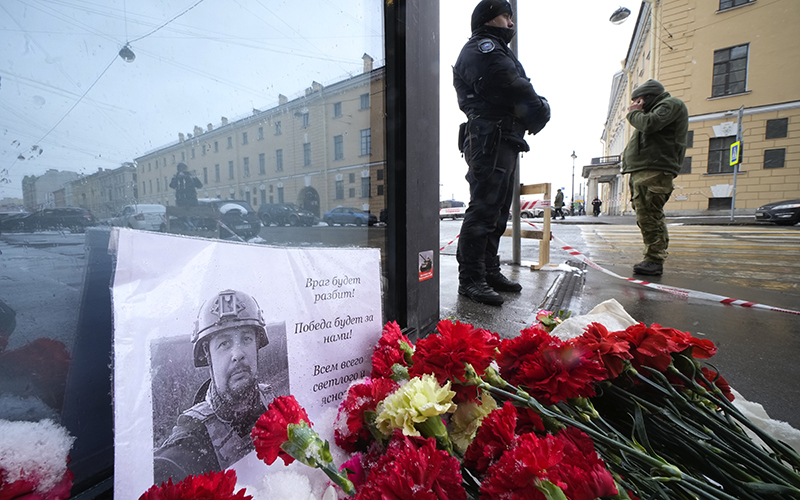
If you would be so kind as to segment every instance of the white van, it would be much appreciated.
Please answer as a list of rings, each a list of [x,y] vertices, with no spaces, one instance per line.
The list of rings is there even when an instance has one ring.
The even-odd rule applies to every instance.
[[[440,220],[447,218],[451,218],[455,220],[460,218],[464,218],[467,207],[464,202],[453,200],[440,201],[440,212],[439,216]]]
[[[112,226],[158,231],[164,231],[166,228],[166,206],[158,204],[138,204],[125,206],[120,214],[110,220]]]

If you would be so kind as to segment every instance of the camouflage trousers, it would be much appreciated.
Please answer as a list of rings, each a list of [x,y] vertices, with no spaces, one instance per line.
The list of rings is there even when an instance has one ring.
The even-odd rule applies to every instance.
[[[673,175],[668,172],[657,170],[645,170],[631,173],[629,183],[632,199],[632,204],[636,214],[637,223],[642,235],[644,246],[643,254],[644,260],[660,264],[666,260],[668,253],[669,237],[663,209],[673,190]]]

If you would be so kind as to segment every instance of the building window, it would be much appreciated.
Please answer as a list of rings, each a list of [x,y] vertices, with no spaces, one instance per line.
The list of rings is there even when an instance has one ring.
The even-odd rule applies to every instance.
[[[687,149],[693,147],[693,143],[694,131],[689,130],[687,133],[686,141],[687,147],[686,145]]]
[[[369,93],[365,93],[360,95],[360,110],[370,109],[370,97]]]
[[[766,127],[766,139],[771,139],[786,138],[788,134],[788,118],[777,119],[767,120]]]
[[[282,149],[278,149],[277,151],[276,149],[276,171],[283,171],[283,153]]]
[[[349,198],[355,198],[355,188],[349,188]]]
[[[708,198],[708,210],[730,210],[732,202],[732,197],[722,197],[718,198]]]
[[[354,173],[350,173],[349,176],[349,183],[354,183],[355,181],[355,175]]]
[[[303,146],[303,167],[307,167],[311,166],[311,148],[310,143],[304,143]]]
[[[258,127],[258,140],[263,140],[264,138],[264,134],[263,127]]]
[[[679,172],[679,175],[682,175],[691,174],[692,158],[693,157],[685,157],[683,163]]]
[[[203,167],[203,181],[204,185],[208,183],[208,171],[207,167]]]
[[[747,62],[748,52],[748,44],[744,44],[715,51],[714,56],[713,82],[712,89],[712,97],[717,97],[742,93],[746,91]]]
[[[278,187],[277,189],[278,203],[284,203],[284,188],[282,187]]]
[[[242,132],[242,144],[244,145],[248,144],[248,133],[246,132]]]
[[[218,141],[214,141],[214,152],[218,152],[219,150],[218,145]]]
[[[152,180],[147,181],[149,182],[149,191],[152,195],[153,191],[152,184]]]
[[[334,137],[334,160],[341,160],[344,158],[343,143],[343,135],[338,135]]]
[[[245,201],[247,201],[248,205],[251,201],[251,195],[249,190],[245,192]]]
[[[362,177],[361,180],[361,198],[369,198],[370,196],[370,177]]]
[[[202,147],[202,155],[205,155],[206,153],[206,149],[207,145],[205,144],[203,144]]]
[[[229,179],[234,179],[234,163],[233,161],[229,161],[228,164],[228,169]]]
[[[220,182],[221,178],[220,173],[220,166],[219,164],[215,164],[215,180],[216,182]]]
[[[384,184],[383,186],[382,184],[377,186],[377,196],[383,196],[384,194]]]
[[[727,136],[729,137],[711,138],[709,144],[709,149],[707,173],[711,174],[728,173],[733,173],[733,168],[730,164],[730,147],[735,141],[735,136]]]
[[[261,204],[265,204],[266,202],[266,192],[265,190],[261,190],[260,193],[260,202]]]
[[[193,147],[191,150],[191,157],[193,160],[196,156],[195,154],[195,150]]]
[[[371,154],[371,129],[364,129],[360,131],[360,146],[361,156],[367,156]]]
[[[264,175],[266,174],[265,155],[264,153],[260,153],[259,156],[259,173],[260,175]]]
[[[157,191],[155,192],[160,192],[161,188],[160,187],[160,179],[156,179],[157,181]]]
[[[749,3],[756,0],[720,0],[719,6],[719,10],[723,10],[728,9]]]
[[[281,135],[282,133],[281,121],[276,121],[275,124],[275,135]]]
[[[148,172],[151,171],[151,164],[152,163],[148,162]]]
[[[333,104],[333,110],[334,118],[337,118],[342,116],[342,102],[338,102]]]
[[[376,178],[379,182],[380,181],[384,180],[384,171],[383,169],[380,169],[376,170]]]
[[[185,153],[183,150],[181,153],[181,161],[185,161]]]
[[[228,137],[227,138],[227,149],[231,149],[233,146],[232,137],[230,136]]]
[[[769,149],[764,151],[764,169],[784,168],[785,156],[786,148],[781,148],[779,149]]]
[[[306,128],[309,127],[310,123],[310,119],[309,114],[308,112],[302,114],[302,127]]]
[[[146,193],[146,185],[144,181],[142,181],[142,194],[145,195]],[[81,195],[84,196],[85,196],[85,194]]]
[[[335,183],[335,199],[339,200],[344,199],[344,184],[343,180],[337,180]]]
[[[244,177],[249,178],[250,176],[250,170],[249,157],[244,157],[243,160],[243,169]]]

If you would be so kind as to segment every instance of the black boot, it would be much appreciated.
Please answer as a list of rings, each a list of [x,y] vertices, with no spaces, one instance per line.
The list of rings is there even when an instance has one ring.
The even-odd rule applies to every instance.
[[[490,287],[496,291],[511,292],[520,292],[522,288],[520,284],[513,282],[503,275],[500,271],[497,271],[492,273],[487,273],[486,278],[486,282]]]
[[[502,297],[487,284],[485,280],[478,280],[459,284],[458,293],[471,299],[479,303],[495,306],[501,306],[504,301]]]
[[[663,274],[663,264],[651,262],[646,260],[641,262],[634,265],[633,270],[634,274],[642,275],[659,276]]]

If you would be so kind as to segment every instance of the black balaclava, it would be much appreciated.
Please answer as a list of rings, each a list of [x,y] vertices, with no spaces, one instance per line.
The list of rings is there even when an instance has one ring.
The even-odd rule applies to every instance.
[[[472,14],[471,21],[472,33],[481,28],[487,29],[492,33],[497,35],[508,44],[515,35],[515,30],[507,28],[489,27],[483,25],[502,14],[507,13],[513,17],[513,11],[511,5],[505,0],[482,0],[475,8]]]

